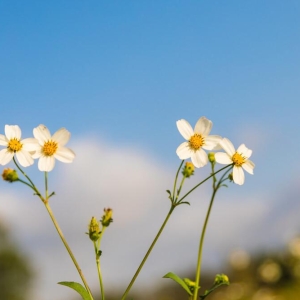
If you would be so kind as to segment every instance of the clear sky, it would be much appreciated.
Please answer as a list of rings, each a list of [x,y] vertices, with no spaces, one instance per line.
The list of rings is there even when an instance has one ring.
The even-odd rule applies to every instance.
[[[241,237],[252,228],[248,243],[243,241],[234,246],[248,247],[254,244],[258,248],[282,242],[300,229],[298,196],[299,188],[299,157],[300,63],[300,2],[296,0],[284,1],[81,1],[0,1],[0,130],[3,134],[5,124],[16,124],[20,126],[24,137],[32,136],[32,129],[42,123],[53,132],[64,126],[73,134],[69,145],[77,155],[73,165],[58,164],[50,176],[54,188],[68,199],[62,199],[58,192],[55,210],[63,217],[61,206],[66,210],[71,207],[70,223],[80,220],[85,227],[90,216],[96,213],[89,202],[98,207],[100,216],[103,207],[113,205],[121,221],[120,230],[128,225],[134,231],[132,220],[122,219],[121,207],[128,215],[144,214],[151,216],[141,226],[152,227],[154,231],[144,230],[150,235],[137,242],[138,236],[129,238],[130,243],[148,245],[168,209],[165,190],[169,188],[179,163],[175,150],[183,140],[176,127],[176,120],[184,118],[193,125],[202,115],[214,121],[213,133],[228,137],[237,146],[244,142],[253,152],[252,160],[256,163],[255,176],[246,175],[245,186],[233,186],[219,195],[220,201],[216,206],[215,232],[219,242],[209,237],[207,247],[212,247],[223,241],[217,225],[223,217],[225,223],[233,219],[234,211],[242,216],[229,226],[234,231],[238,225]],[[32,219],[45,220],[45,212],[37,207],[29,191],[0,182],[0,218],[9,224],[9,216],[19,217],[24,231],[20,240],[25,242],[28,254],[41,253],[46,241],[37,239],[38,231],[30,235]],[[55,286],[57,280],[71,280],[71,278],[57,278],[50,271],[51,265],[40,270],[45,289],[51,287],[57,300],[64,299],[65,288]],[[125,286],[134,270],[135,265],[124,276],[118,275]],[[170,233],[170,237],[162,247],[178,242],[174,233]],[[209,169],[199,170],[198,180],[208,173]],[[144,203],[142,188],[147,191],[148,205]],[[54,300],[44,295],[35,296],[37,300]],[[63,220],[68,232],[72,232],[72,225]],[[76,201],[76,207],[70,205],[70,194]],[[18,209],[18,205],[28,212],[25,217]],[[163,247],[153,255],[160,259]],[[172,270],[163,268],[156,277]],[[160,198],[150,205],[152,195]],[[90,172],[92,180],[81,178]],[[162,213],[155,213],[163,201]],[[111,273],[106,280],[109,287],[112,277]],[[184,221],[186,216],[179,213],[177,217]],[[197,245],[182,233],[182,238]],[[69,270],[71,276],[76,272],[68,265]],[[193,213],[186,208],[181,211],[187,214]],[[42,176],[37,172],[29,171],[34,176]],[[47,287],[44,278],[52,280]],[[86,215],[80,215],[76,210],[85,211]],[[48,222],[45,230],[53,230]],[[116,238],[112,244],[117,243],[118,233],[114,232]],[[113,225],[118,228],[117,216]],[[135,255],[143,255],[137,248]],[[225,238],[231,239],[229,230]],[[36,254],[42,264],[43,258]]]

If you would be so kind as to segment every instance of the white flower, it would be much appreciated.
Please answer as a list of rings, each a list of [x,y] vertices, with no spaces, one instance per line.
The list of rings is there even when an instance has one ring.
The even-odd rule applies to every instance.
[[[230,140],[223,138],[220,142],[221,147],[227,152],[222,154],[221,152],[215,153],[215,158],[217,163],[224,164],[233,164],[233,181],[237,184],[242,185],[244,182],[244,173],[243,169],[249,173],[253,175],[253,170],[255,165],[252,161],[248,159],[252,155],[252,150],[248,149],[244,144],[240,145],[236,151],[234,147]]]
[[[176,152],[180,159],[184,159],[191,158],[192,162],[197,168],[205,166],[208,162],[208,158],[206,152],[202,149],[209,150],[215,150],[219,148],[218,144],[222,137],[215,135],[209,135],[212,128],[212,122],[205,117],[201,117],[197,122],[193,131],[190,124],[186,120],[182,119],[176,122],[178,130],[181,134],[187,141],[183,143],[177,148]]]
[[[49,172],[54,168],[55,164],[55,159],[56,159],[65,163],[71,163],[75,157],[75,155],[73,151],[63,146],[68,142],[71,133],[64,128],[59,129],[52,137],[47,127],[43,125],[39,125],[39,126],[33,129],[33,135],[37,140],[39,144],[39,148],[33,156],[33,158],[39,158],[38,167],[40,171],[44,171]]]
[[[15,154],[21,166],[26,167],[32,165],[34,161],[31,154],[37,149],[38,145],[36,139],[32,138],[29,138],[21,140],[21,128],[17,125],[5,125],[5,136],[0,133],[0,145],[7,148],[0,150],[0,164],[5,165],[10,162],[13,158],[14,154]]]

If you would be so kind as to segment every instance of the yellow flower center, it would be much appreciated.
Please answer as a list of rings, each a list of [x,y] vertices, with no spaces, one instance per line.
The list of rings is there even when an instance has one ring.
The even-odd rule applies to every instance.
[[[10,151],[15,152],[17,152],[21,150],[23,145],[22,144],[18,139],[14,138],[12,139],[8,142],[8,146],[7,147]]]
[[[199,150],[204,144],[204,137],[203,139],[202,135],[198,134],[194,134],[190,139],[189,142],[190,148],[194,150]]]
[[[52,141],[47,141],[44,145],[42,150],[45,156],[51,156],[56,152],[58,148],[58,144],[56,142]]]
[[[235,166],[241,167],[245,162],[246,160],[247,159],[240,154],[236,152],[232,157],[232,160]]]

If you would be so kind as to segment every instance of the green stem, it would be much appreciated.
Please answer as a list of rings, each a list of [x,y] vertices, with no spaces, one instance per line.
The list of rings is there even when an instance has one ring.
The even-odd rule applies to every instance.
[[[217,189],[214,189],[210,202],[210,203],[206,216],[202,231],[200,240],[198,253],[197,266],[196,272],[195,287],[193,298],[193,300],[197,300],[199,287],[200,285],[200,278],[201,268],[202,252],[204,239],[207,226],[209,218],[213,203],[214,199]]]
[[[209,218],[213,204],[215,196],[222,183],[224,182],[224,177],[230,172],[231,168],[230,168],[222,175],[217,185],[215,187],[215,176],[213,179],[213,191],[209,206],[204,223],[202,230],[199,246],[197,262],[195,285],[194,295],[193,296],[193,300],[197,300],[200,284],[201,266],[202,256],[202,252],[206,230]],[[214,175],[218,172],[214,173],[212,174]],[[233,165],[228,165],[231,166]]]
[[[104,300],[105,300],[104,289],[102,278],[102,275],[100,265],[100,257],[99,253],[100,247],[97,246],[97,242],[95,240],[94,242],[94,246],[96,258],[96,262],[98,274],[99,281],[101,294],[101,299]]]
[[[61,230],[57,222],[49,205],[48,201],[45,201],[44,203],[46,208],[55,227],[63,243],[73,262],[80,276],[85,287],[91,298],[92,300],[93,298],[90,289],[82,272],[79,265],[76,260],[74,255],[71,250]]]
[[[229,167],[233,165],[231,164],[229,165],[228,165],[220,169],[214,173],[213,173],[205,179],[199,183],[183,196],[178,202],[178,203],[182,202],[182,200],[188,196],[188,195],[202,184],[212,177],[215,176],[215,175],[223,170],[224,170]]]
[[[129,284],[122,297],[121,300],[125,300],[126,297],[140,272],[143,266],[151,252],[157,241],[162,232],[172,213],[176,206],[174,206],[172,205],[161,227],[153,241],[147,252],[139,266],[130,283]]]
[[[174,182],[173,193],[173,203],[175,200],[175,192],[178,178],[179,172],[184,162],[184,161],[183,159],[177,171]],[[177,196],[178,198],[178,195]]]

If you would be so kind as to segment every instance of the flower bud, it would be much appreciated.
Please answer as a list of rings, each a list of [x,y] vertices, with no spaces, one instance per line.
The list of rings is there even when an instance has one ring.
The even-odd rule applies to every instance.
[[[228,175],[228,178],[232,183],[233,179],[233,173],[231,173]]]
[[[188,278],[183,278],[183,281],[186,283],[189,288],[191,292],[195,292],[194,291],[196,284],[196,283]]]
[[[2,176],[3,180],[10,182],[18,181],[19,177],[18,179],[18,174],[16,170],[12,170],[12,169],[7,168],[3,170]]]
[[[219,285],[220,284],[225,284],[229,285],[229,279],[227,275],[223,274],[217,274],[215,278],[215,284]]]
[[[211,152],[209,153],[208,154],[208,159],[211,163],[215,163],[215,153]]]
[[[106,227],[110,225],[110,224],[113,220],[112,218],[113,210],[109,208],[105,209],[104,210],[104,216],[103,214],[102,219],[101,221],[102,225]]]
[[[194,175],[194,171],[195,167],[194,167],[193,163],[189,162],[186,162],[185,166],[183,167],[182,171],[183,177],[184,175],[187,179],[188,178],[193,175]]]
[[[89,225],[89,233],[88,233],[91,240],[93,241],[97,241],[99,239],[101,231],[100,233],[100,227],[99,222],[95,219],[97,218],[93,217],[92,218]]]

